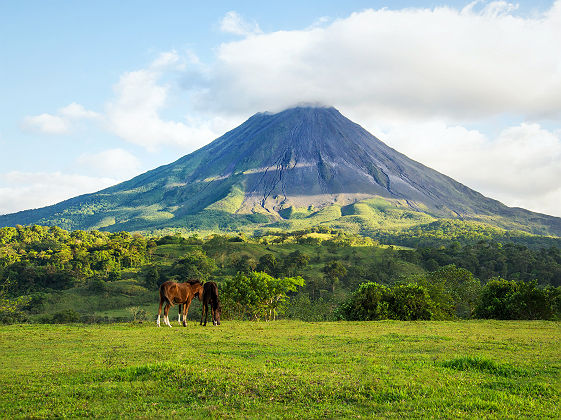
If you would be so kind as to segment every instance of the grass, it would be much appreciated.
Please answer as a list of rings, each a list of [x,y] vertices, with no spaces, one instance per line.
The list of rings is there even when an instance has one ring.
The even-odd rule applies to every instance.
[[[553,322],[470,321],[466,322],[367,322],[307,323],[292,321],[261,323],[226,321],[219,327],[200,327],[192,322],[185,328],[156,328],[152,323],[100,325],[21,325],[0,327],[0,414],[5,418],[98,417],[108,418],[127,417],[161,418],[175,416],[194,418],[295,418],[377,417],[440,418],[460,417],[481,418],[559,418],[561,402],[561,324]]]

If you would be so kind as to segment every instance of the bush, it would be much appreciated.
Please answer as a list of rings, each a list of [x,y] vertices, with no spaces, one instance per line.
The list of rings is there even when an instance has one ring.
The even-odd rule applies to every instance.
[[[382,285],[377,283],[370,282],[362,284],[338,309],[335,316],[339,319],[352,320],[377,320],[386,319],[409,320],[430,320],[433,316],[434,304],[430,298],[427,289],[415,283],[397,285],[391,288]]]
[[[432,317],[434,305],[428,293],[427,289],[415,283],[399,285],[391,289],[392,293],[389,300],[390,317],[393,319],[404,320],[430,320]]]
[[[22,296],[15,298],[10,297],[8,291],[14,284],[9,280],[4,280],[0,285],[0,323],[9,324],[27,321],[27,316],[24,310],[31,300],[31,297],[27,296]]]
[[[339,307],[336,313],[337,319],[356,320],[374,320],[387,319],[389,316],[389,298],[391,294],[391,290],[385,286],[374,282],[362,283],[357,290],[352,294],[350,298]]]
[[[51,316],[49,320],[46,321],[49,323],[73,323],[80,322],[81,316],[79,313],[72,309],[68,309],[56,313]]]
[[[510,281],[499,278],[493,278],[484,286],[476,312],[476,316],[482,318],[505,319],[552,319],[559,316],[558,307],[559,291],[554,288],[539,288],[535,280],[527,283],[523,282]]]

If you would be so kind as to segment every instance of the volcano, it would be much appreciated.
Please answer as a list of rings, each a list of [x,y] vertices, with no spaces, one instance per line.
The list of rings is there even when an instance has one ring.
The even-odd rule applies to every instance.
[[[202,229],[229,231],[251,228],[281,227],[288,228],[325,224],[345,226],[345,221],[368,225],[369,229],[384,228],[383,221],[392,216],[420,223],[440,218],[482,221],[495,226],[540,234],[561,235],[561,219],[516,208],[510,208],[473,190],[458,182],[399,153],[333,108],[321,107],[296,107],[277,113],[257,113],[239,126],[202,148],[171,163],[104,190],[70,199],[52,206],[0,216],[0,225],[31,224],[57,225],[67,229],[88,229],[146,231],[169,228]]]

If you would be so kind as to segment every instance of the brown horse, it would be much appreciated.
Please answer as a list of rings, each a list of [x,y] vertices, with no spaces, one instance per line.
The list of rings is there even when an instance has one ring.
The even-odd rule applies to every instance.
[[[200,325],[203,325],[203,316],[204,318],[204,325],[205,327],[207,322],[208,308],[208,304],[210,303],[212,313],[213,325],[220,325],[221,308],[220,301],[218,295],[218,291],[217,284],[211,281],[205,283],[203,287],[202,312],[201,320]]]
[[[183,304],[183,326],[186,326],[186,318],[190,304],[193,298],[197,297],[202,301],[203,289],[203,285],[197,280],[192,280],[185,283],[178,283],[171,281],[164,282],[160,287],[160,299],[157,322],[157,326],[160,327],[160,317],[162,309],[162,306],[165,302],[164,315],[164,324],[171,327],[168,315],[169,315],[169,308],[175,304]]]

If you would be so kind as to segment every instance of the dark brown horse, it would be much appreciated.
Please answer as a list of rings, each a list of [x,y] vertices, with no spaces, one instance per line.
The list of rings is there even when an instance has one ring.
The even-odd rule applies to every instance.
[[[165,302],[164,315],[164,324],[171,327],[169,319],[169,308],[175,304],[182,304],[183,308],[182,312],[183,316],[183,326],[186,326],[186,318],[190,304],[193,298],[197,297],[202,301],[203,289],[203,285],[197,280],[192,280],[185,283],[178,283],[171,281],[164,282],[160,287],[160,299],[157,322],[157,326],[160,327],[160,317],[162,309],[162,306]]]
[[[204,326],[206,326],[207,321],[208,309],[208,305],[210,304],[212,313],[213,325],[220,325],[221,308],[220,301],[218,295],[218,291],[217,284],[211,281],[205,283],[203,287],[202,312],[201,320],[200,325],[203,325],[203,316],[204,318]]]

